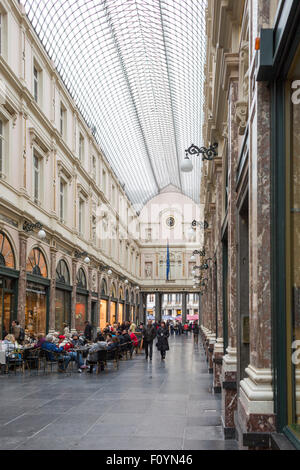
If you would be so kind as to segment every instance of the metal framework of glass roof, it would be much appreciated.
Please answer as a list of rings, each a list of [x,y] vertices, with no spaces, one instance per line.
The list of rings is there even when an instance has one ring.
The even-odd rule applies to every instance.
[[[202,145],[203,92],[206,45],[205,18],[206,0],[21,0],[25,7],[25,11],[37,34],[87,123],[94,129],[94,135],[121,183],[125,184],[126,192],[137,209],[168,185],[173,185],[199,203],[201,162],[199,158],[194,161],[194,171],[189,174],[180,173],[180,164],[184,157],[184,150],[192,144]]]

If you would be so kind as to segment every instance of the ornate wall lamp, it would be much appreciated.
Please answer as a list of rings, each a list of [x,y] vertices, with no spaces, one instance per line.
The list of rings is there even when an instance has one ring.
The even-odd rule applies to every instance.
[[[39,230],[37,236],[38,234],[38,238],[39,238],[42,240],[46,238],[46,234],[44,230],[43,229],[43,225],[39,222],[35,223],[30,223],[26,221],[24,221],[23,226],[23,230],[27,233],[34,232],[32,231]]]
[[[193,144],[185,151],[186,155],[186,156],[181,166],[181,171],[187,173],[192,171],[193,169],[193,165],[189,157],[189,155],[193,156],[194,155],[198,156],[203,154],[202,161],[206,160],[210,161],[214,159],[218,154],[217,150],[218,146],[218,143],[214,143],[214,144],[209,146],[208,148],[204,147],[200,148]]]
[[[84,262],[88,264],[90,263],[90,258],[88,257],[88,253],[85,251],[81,252],[77,250],[75,250],[74,255],[76,259],[80,259],[80,258],[84,257]]]
[[[200,250],[201,251],[197,250],[194,250],[193,254],[190,259],[192,261],[196,261],[196,255],[201,255],[199,256],[204,257],[206,254],[205,248],[204,247],[202,251]]]

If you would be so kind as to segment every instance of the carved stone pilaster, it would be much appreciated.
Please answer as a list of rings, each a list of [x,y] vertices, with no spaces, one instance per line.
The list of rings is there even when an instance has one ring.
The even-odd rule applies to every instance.
[[[236,104],[236,122],[238,126],[238,129],[239,135],[244,135],[246,129],[248,118],[248,103],[245,101],[238,101]]]

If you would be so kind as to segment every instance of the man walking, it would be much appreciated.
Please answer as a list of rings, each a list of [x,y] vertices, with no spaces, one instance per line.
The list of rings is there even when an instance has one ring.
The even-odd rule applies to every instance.
[[[198,344],[199,334],[199,327],[198,322],[199,321],[195,320],[193,328],[193,332],[194,344]]]
[[[152,360],[153,346],[153,342],[156,336],[156,328],[152,324],[152,320],[149,320],[147,325],[143,332],[143,340],[145,347],[146,360],[147,358],[148,360],[148,349],[149,351],[150,360]]]
[[[85,321],[85,326],[84,335],[87,340],[90,341],[92,340],[92,327],[89,322],[90,321]]]

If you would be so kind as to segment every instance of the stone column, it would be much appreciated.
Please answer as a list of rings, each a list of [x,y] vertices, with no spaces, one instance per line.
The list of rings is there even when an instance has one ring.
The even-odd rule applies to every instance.
[[[182,293],[182,324],[185,324],[187,319],[187,295],[184,291],[184,293]]]
[[[214,370],[214,389],[215,393],[220,393],[222,389],[221,378],[224,349],[223,340],[223,257],[221,236],[222,214],[222,162],[220,165],[215,163],[216,169],[216,209],[215,230],[216,256],[217,270],[216,274],[217,280],[217,307],[217,336],[214,348],[213,364]]]
[[[270,140],[271,128],[270,92],[267,84],[257,81],[256,110],[259,121],[255,118],[250,132],[252,144],[249,166],[250,170],[249,181],[250,190],[249,199],[249,227],[250,261],[249,272],[250,350],[250,364],[246,370],[248,377],[240,382],[238,410],[238,421],[241,432],[275,432],[275,426],[272,364],[271,303],[271,213],[271,183],[272,177]]]
[[[235,78],[231,78],[229,83],[228,106],[228,347],[225,355],[223,359],[222,376],[222,383],[223,387],[222,402],[223,406],[222,415],[225,438],[229,438],[234,437],[235,433],[234,413],[237,407],[237,386],[236,382],[237,372],[237,354],[236,350],[237,326],[237,251],[236,247],[237,243],[237,221],[236,198],[236,167],[238,159],[239,150],[238,145],[238,126],[235,119],[235,105],[238,100],[238,80]]]
[[[49,318],[49,333],[54,333],[55,331],[55,310],[56,288],[56,255],[57,251],[55,247],[50,247],[50,285]]]
[[[26,295],[26,271],[27,249],[27,245],[28,235],[23,232],[19,232],[19,271],[20,271],[18,283],[18,302],[17,317],[20,324],[24,329],[25,326],[25,317]]]
[[[161,320],[161,313],[162,299],[162,295],[160,292],[156,292],[155,295],[155,320],[156,322],[160,322]]]
[[[91,312],[92,294],[92,268],[90,265],[88,268],[88,291],[87,310],[87,319],[90,323],[91,321]]]
[[[72,259],[72,280],[73,284],[72,286],[71,305],[71,333],[72,333],[76,332],[75,325],[75,318],[76,298],[76,293],[77,283],[76,279],[77,271],[77,261],[76,259]]]

